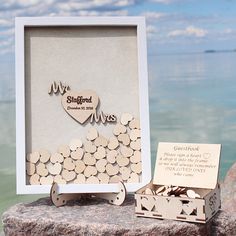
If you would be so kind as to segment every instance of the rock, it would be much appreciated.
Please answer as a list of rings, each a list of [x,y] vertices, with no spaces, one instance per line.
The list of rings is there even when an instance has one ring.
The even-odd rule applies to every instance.
[[[221,191],[222,209],[224,209],[225,211],[232,212],[236,212],[236,163],[234,163],[227,173],[223,183],[221,186]]]
[[[43,198],[29,204],[21,203],[13,206],[3,214],[3,227],[6,235],[15,235],[19,236],[24,235],[110,235],[155,235],[168,236],[201,235],[208,236],[219,235],[236,235],[236,214],[229,214],[221,210],[211,221],[206,224],[199,224],[167,220],[162,220],[147,218],[137,218],[134,213],[134,199],[130,195],[122,206],[109,205],[106,201],[97,199],[83,200],[76,202],[70,202],[67,206],[56,208],[51,202],[49,198]]]

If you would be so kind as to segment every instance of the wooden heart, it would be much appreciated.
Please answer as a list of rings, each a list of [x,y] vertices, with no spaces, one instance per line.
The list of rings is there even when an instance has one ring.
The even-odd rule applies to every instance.
[[[154,209],[155,203],[155,199],[151,197],[148,198],[144,197],[141,199],[141,202],[142,206],[148,210],[148,211],[152,211],[153,207]]]
[[[81,124],[83,124],[91,115],[92,114],[96,112],[96,109],[98,105],[99,99],[97,95],[94,91],[90,90],[86,90],[80,92],[70,91],[66,92],[62,97],[62,105],[65,110],[70,116],[76,120]]]

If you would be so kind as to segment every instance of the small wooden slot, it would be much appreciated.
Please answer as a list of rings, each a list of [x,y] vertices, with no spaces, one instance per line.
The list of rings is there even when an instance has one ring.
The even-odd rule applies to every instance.
[[[136,212],[137,215],[144,215],[146,213]]]
[[[175,218],[180,219],[186,219],[186,217],[182,217],[178,216]]]
[[[153,214],[153,216],[159,217],[163,217],[162,216],[161,214]]]
[[[199,219],[197,218],[194,220],[204,222],[208,219],[204,220],[206,219]]]

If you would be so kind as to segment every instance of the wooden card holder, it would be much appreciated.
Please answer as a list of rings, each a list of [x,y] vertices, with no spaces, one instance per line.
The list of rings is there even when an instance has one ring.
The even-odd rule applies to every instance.
[[[136,192],[135,197],[135,212],[136,216],[164,219],[169,219],[192,222],[205,223],[213,217],[221,207],[220,194],[220,186],[218,182],[218,174],[221,144],[203,144],[159,143],[156,164],[153,181]]]
[[[62,194],[58,193],[58,184],[54,182],[52,185],[50,192],[50,197],[53,204],[58,207],[66,205],[68,201],[73,200],[79,200],[82,198],[88,198],[95,197],[103,199],[108,200],[109,203],[115,205],[122,205],[123,201],[124,202],[126,195],[126,190],[125,186],[123,182],[119,182],[118,184],[119,188],[119,192],[117,193],[93,193],[89,194],[83,193],[72,193],[70,194],[66,193]]]

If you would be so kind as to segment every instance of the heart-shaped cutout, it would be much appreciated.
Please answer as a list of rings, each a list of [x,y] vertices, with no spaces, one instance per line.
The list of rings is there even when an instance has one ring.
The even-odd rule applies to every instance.
[[[120,134],[118,137],[119,142],[120,142],[127,146],[128,145],[130,144],[130,138],[128,134],[127,133],[125,134]]]
[[[87,90],[79,92],[71,91],[66,92],[62,97],[62,105],[66,112],[73,118],[81,124],[83,124],[91,115],[92,114],[96,112],[96,109],[98,105],[99,99],[97,95],[94,91],[90,90]]]
[[[99,147],[100,146],[106,147],[108,144],[108,140],[104,137],[100,135],[100,136],[96,138],[94,142],[95,146]]]
[[[149,211],[150,211],[154,208],[155,204],[155,199],[151,197],[148,198],[144,197],[141,199],[141,205]]]
[[[113,165],[109,163],[109,164],[106,165],[106,171],[109,176],[117,175],[119,171],[119,166],[117,165]]]
[[[86,176],[87,178],[93,175],[96,175],[97,173],[97,169],[93,166],[87,166],[84,171],[85,178]]]
[[[95,140],[98,136],[98,131],[93,127],[91,127],[88,131],[87,135],[87,139],[91,141]]]
[[[116,157],[118,154],[119,153],[115,150],[112,150],[107,153],[107,157],[106,157],[108,162],[111,163],[115,163],[116,159]]]
[[[44,177],[48,175],[48,171],[45,164],[41,163],[40,162],[37,166],[36,164],[36,171],[38,175],[39,173],[39,175]]]
[[[45,177],[41,177],[40,180],[41,185],[51,185],[53,182],[53,177],[49,175],[50,176]]]
[[[120,170],[121,176],[124,181],[128,180],[128,179],[130,176],[130,171],[131,173],[130,168],[126,167],[121,167]]]
[[[64,161],[64,157],[59,153],[53,153],[50,158],[51,163],[62,163]]]
[[[49,163],[47,166],[47,168],[50,174],[53,175],[59,175],[60,174],[62,169],[62,165],[59,163],[54,163],[56,164]]]
[[[62,177],[67,181],[71,181],[75,179],[76,175],[77,174],[73,171],[63,170],[62,173]]]
[[[93,156],[89,153],[85,153],[84,156],[83,161],[85,165],[95,165],[96,161],[95,157]]]
[[[66,182],[62,177],[61,175],[56,175],[54,178],[54,182],[56,182],[58,184],[66,184]]]
[[[107,184],[109,183],[109,175],[105,173],[99,173],[98,176],[99,181],[100,179],[100,183]]]
[[[119,143],[116,137],[111,137],[109,140],[108,147],[111,151],[112,150],[116,149],[119,145]]]
[[[141,152],[139,151],[134,151],[134,154],[130,157],[130,161],[133,163],[137,163],[141,161]]]
[[[190,215],[196,208],[196,206],[194,202],[190,201],[187,203],[182,205],[182,208],[187,215]]]
[[[135,164],[131,164],[131,166],[130,166],[132,171],[138,174],[140,174],[142,171],[142,166],[141,162],[139,162]]]
[[[129,183],[138,183],[139,181],[139,175],[133,172],[130,174],[130,178],[126,181]]]
[[[106,155],[106,149],[104,147],[100,146],[100,148],[99,146],[97,150],[94,154],[94,157],[98,160],[99,160],[105,157]]]
[[[127,113],[123,113],[121,117],[121,124],[126,125],[133,119],[133,116],[131,114]]]
[[[129,159],[128,158],[121,155],[119,155],[116,157],[116,161],[120,167],[127,166],[129,163]]]
[[[96,167],[97,171],[103,173],[101,172],[105,172],[106,164],[107,164],[107,160],[105,159],[101,159],[96,162]]]
[[[74,170],[75,169],[75,165],[72,159],[73,158],[66,158],[64,161],[63,167],[68,170]]]
[[[78,160],[74,163],[76,164],[75,171],[78,175],[79,174],[83,172],[86,167],[84,161],[80,160]]]

